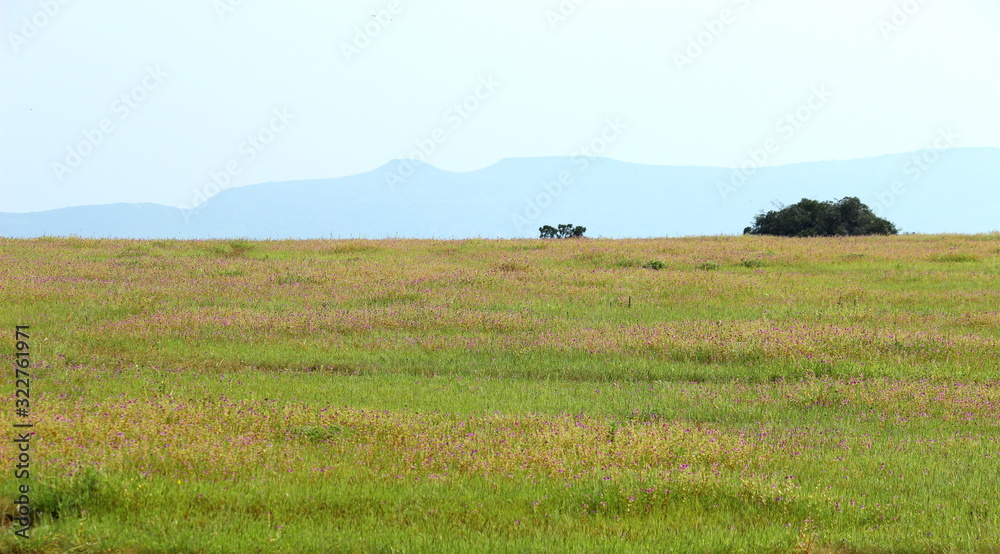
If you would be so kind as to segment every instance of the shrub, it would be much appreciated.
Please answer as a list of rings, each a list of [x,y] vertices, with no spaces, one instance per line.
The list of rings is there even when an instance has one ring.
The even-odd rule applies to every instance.
[[[540,238],[544,239],[563,238],[581,238],[587,230],[586,227],[578,226],[574,226],[571,224],[561,224],[556,228],[546,225],[539,228]]]
[[[666,264],[659,260],[650,260],[642,266],[645,268],[655,270],[661,270],[666,268]]]
[[[836,202],[821,202],[803,198],[799,203],[757,215],[752,226],[744,229],[744,234],[785,236],[792,237],[827,236],[892,235],[898,234],[898,229],[890,222],[878,217],[856,197],[846,197]]]

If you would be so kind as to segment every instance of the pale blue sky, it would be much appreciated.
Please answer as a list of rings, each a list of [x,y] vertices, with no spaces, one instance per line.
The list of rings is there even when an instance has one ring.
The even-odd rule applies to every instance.
[[[285,180],[333,177],[369,171],[425,147],[429,163],[454,172],[481,168],[507,157],[573,155],[605,133],[610,122],[622,129],[600,154],[624,161],[650,164],[738,166],[770,138],[781,146],[765,165],[874,156],[933,147],[938,130],[947,127],[959,133],[958,147],[1000,147],[1000,2],[993,0],[841,0],[835,3],[788,0],[658,1],[651,0],[359,1],[173,0],[113,1],[38,0],[5,2],[3,16],[0,167],[0,211],[31,211],[77,205],[133,201],[188,206],[214,175],[234,186]]]

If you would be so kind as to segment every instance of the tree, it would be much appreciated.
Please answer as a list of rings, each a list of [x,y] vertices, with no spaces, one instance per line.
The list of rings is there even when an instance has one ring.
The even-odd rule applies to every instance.
[[[585,227],[579,226],[574,226],[571,224],[560,224],[557,228],[547,225],[539,228],[540,238],[545,239],[568,238],[582,238],[587,229]]]
[[[856,197],[846,197],[836,202],[802,199],[799,203],[755,216],[753,227],[744,228],[744,234],[788,236],[793,237],[826,236],[895,235],[898,231],[894,224],[875,215],[869,207],[864,204]]]

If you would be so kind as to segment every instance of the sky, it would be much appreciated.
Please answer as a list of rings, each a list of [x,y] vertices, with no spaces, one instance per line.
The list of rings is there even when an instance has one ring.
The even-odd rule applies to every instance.
[[[372,171],[395,159],[416,158],[449,171],[473,171],[512,157],[595,155],[641,164],[737,167],[770,141],[777,145],[761,165],[858,158],[933,148],[942,128],[960,137],[953,147],[1000,147],[1000,0],[841,0],[832,3],[795,0],[495,0],[371,1],[159,0],[127,1],[13,0],[5,2],[0,27],[5,39],[0,49],[0,212],[28,212],[80,205],[141,201],[188,208],[221,189],[266,182],[337,177]]]

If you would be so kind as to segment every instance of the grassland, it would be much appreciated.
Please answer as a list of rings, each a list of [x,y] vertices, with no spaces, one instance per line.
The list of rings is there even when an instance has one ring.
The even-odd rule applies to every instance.
[[[28,542],[3,531],[2,552],[419,552],[423,551],[722,552],[991,552],[1000,550],[1000,363],[1000,235],[818,239],[742,237],[619,241],[136,241],[72,239],[0,240],[0,320],[6,328],[0,356],[14,360],[14,325],[32,325],[33,501],[40,518]],[[15,452],[5,440],[0,491],[3,511],[13,510]],[[14,386],[11,378],[2,424],[12,429]]]

